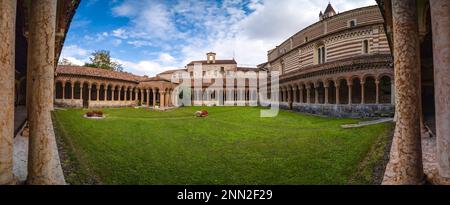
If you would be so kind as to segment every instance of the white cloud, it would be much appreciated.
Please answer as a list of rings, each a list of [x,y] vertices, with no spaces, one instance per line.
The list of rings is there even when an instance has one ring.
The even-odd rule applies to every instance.
[[[78,47],[80,46],[74,45],[67,45],[66,47],[65,45],[61,54],[62,57],[71,57],[82,58],[86,57],[91,54],[90,53],[88,50]]]
[[[159,56],[159,61],[163,63],[170,63],[174,62],[175,58],[169,54],[167,53],[161,53]]]
[[[155,76],[160,73],[169,70],[179,69],[178,67],[168,66],[163,66],[160,64],[156,62],[152,61],[145,61],[133,62],[117,59],[113,59],[123,65],[124,68],[126,68],[126,71],[131,72],[134,74],[139,75]]]
[[[71,64],[79,66],[83,66],[85,63],[85,61],[77,59],[73,57],[64,57],[64,59],[67,59]],[[63,59],[62,57],[61,59]]]
[[[129,37],[126,34],[126,33],[125,29],[121,28],[117,29],[112,31],[112,36],[123,39],[127,39]]]

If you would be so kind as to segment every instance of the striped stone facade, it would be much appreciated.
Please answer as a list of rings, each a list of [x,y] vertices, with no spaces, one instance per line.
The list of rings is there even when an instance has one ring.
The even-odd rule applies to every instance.
[[[309,26],[295,34],[275,48],[268,52],[268,62],[258,66],[260,70],[280,71],[280,85],[281,106],[287,109],[292,109],[305,112],[343,117],[370,117],[394,115],[393,74],[392,59],[388,42],[383,25],[384,20],[377,6],[369,6],[337,14],[329,13],[320,16],[320,21]]]

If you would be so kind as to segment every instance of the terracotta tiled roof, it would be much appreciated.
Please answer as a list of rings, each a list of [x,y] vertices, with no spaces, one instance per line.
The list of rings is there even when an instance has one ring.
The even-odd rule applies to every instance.
[[[148,78],[140,82],[145,82],[156,81],[160,81],[171,82],[158,76],[154,77]]]
[[[237,63],[234,59],[232,60],[215,60],[215,63],[210,62],[212,63],[208,63],[210,64],[214,64],[212,65],[219,64],[237,64]],[[193,61],[188,64],[189,65],[194,65],[196,63],[208,64],[206,60],[202,61]]]
[[[175,70],[169,70],[158,74],[158,75],[171,74],[172,74],[178,71],[186,71],[186,69],[177,69]]]
[[[241,71],[245,72],[250,71],[258,71],[258,69],[257,68],[245,67],[237,67],[237,71]]]
[[[77,75],[84,76],[88,76],[113,79],[119,80],[130,81],[139,82],[144,81],[149,79],[148,77],[140,76],[125,72],[121,72],[113,71],[97,68],[78,66],[58,66],[56,70],[57,75],[58,74]]]

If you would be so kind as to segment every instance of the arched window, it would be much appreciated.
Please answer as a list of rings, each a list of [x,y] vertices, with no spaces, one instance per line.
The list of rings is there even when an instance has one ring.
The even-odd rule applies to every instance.
[[[368,40],[364,40],[363,43],[363,54],[368,54],[369,52],[369,41]]]
[[[321,45],[323,46],[319,46],[317,49],[317,58],[318,56],[317,60],[318,64],[321,64],[326,62],[326,51],[325,46]]]

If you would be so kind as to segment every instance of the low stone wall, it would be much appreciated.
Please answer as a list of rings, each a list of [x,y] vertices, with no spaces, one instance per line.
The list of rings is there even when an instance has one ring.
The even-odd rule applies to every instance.
[[[137,105],[136,102],[132,101],[90,101],[89,104],[89,108],[107,108],[124,107],[133,107]]]
[[[351,105],[317,104],[291,103],[284,102],[280,102],[279,105],[280,109],[291,110],[298,112],[312,114],[317,115],[321,115],[333,117],[350,118],[366,118],[389,117],[393,117],[395,110],[393,105],[389,104],[355,104]],[[270,101],[263,101],[265,102],[260,102],[260,106],[266,107],[270,106]]]
[[[89,104],[89,108],[106,108],[125,107],[132,107],[137,105],[136,102],[132,101],[91,101],[87,104]],[[59,107],[72,108],[82,108],[83,106],[83,101],[79,99],[55,99],[55,106]]]
[[[393,105],[389,104],[364,104],[342,105],[336,105],[328,104],[330,105],[318,104],[310,104],[292,103],[292,110],[299,112],[313,114],[330,116],[334,117],[357,118],[364,118],[387,117],[393,117],[395,111]],[[283,102],[283,106],[279,105],[283,109],[289,109],[289,104]]]
[[[63,107],[78,108],[82,108],[83,106],[83,101],[80,99],[55,99],[54,104],[58,107]]]

